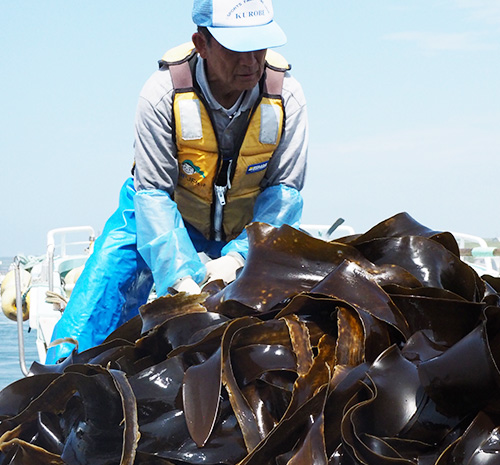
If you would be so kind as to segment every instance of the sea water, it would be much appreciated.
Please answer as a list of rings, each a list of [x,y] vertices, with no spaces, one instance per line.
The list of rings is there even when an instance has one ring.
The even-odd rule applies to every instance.
[[[24,377],[20,366],[17,322],[10,320],[0,310],[0,390],[15,381]],[[36,331],[28,332],[28,322],[23,322],[23,334],[25,350],[24,359],[28,370],[33,361],[38,360],[36,345]],[[13,259],[12,257],[0,257],[0,275],[5,275],[8,271]]]
[[[15,381],[24,377],[20,366],[17,323],[6,318],[2,313],[0,317],[0,390]],[[28,332],[28,326],[26,321],[23,325],[23,331],[25,351],[24,357],[26,365],[28,369],[34,360],[38,361],[36,346],[36,331]]]

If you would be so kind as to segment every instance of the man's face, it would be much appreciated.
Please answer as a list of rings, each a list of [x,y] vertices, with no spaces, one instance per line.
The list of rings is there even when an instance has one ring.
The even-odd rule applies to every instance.
[[[233,93],[238,95],[242,92],[253,88],[259,81],[263,74],[265,62],[266,50],[261,50],[249,52],[235,52],[225,48],[212,38],[209,43],[203,34],[195,33],[193,37],[197,50],[201,57],[206,59],[207,73],[211,88],[215,96],[218,92],[217,89],[231,95]]]

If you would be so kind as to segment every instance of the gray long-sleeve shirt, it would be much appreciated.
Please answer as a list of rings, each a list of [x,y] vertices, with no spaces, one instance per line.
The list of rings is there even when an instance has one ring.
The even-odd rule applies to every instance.
[[[167,67],[163,66],[150,77],[140,93],[135,122],[135,190],[160,189],[172,195],[177,184],[178,176],[177,150],[174,140],[173,91],[172,79]],[[283,96],[285,117],[284,130],[281,140],[268,165],[265,176],[261,184],[262,188],[282,184],[301,190],[304,183],[307,162],[308,128],[305,98],[299,83],[287,71],[283,85]],[[259,96],[258,85],[253,89],[244,93],[232,109],[227,110],[220,105],[211,94],[202,59],[199,57],[196,67],[196,79],[211,109],[220,143],[229,150],[238,138],[238,132],[235,128],[241,127],[239,116],[245,117],[246,111],[251,108]]]

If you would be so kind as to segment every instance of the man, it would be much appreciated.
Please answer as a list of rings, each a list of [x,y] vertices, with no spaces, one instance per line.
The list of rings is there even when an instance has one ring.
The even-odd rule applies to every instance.
[[[237,269],[243,266],[248,250],[248,241],[244,226],[258,220],[278,227],[286,223],[298,227],[302,210],[301,190],[304,182],[307,152],[307,121],[305,100],[300,86],[288,71],[289,67],[282,57],[266,49],[285,44],[286,36],[274,20],[271,0],[194,0],[193,20],[199,29],[192,36],[192,43],[168,51],[160,63],[160,69],[146,82],[139,99],[136,120],[134,176],[122,186],[119,208],[108,221],[83,272],[76,285],[69,303],[55,329],[51,340],[68,337],[78,340],[80,351],[101,343],[110,332],[136,314],[139,306],[145,303],[154,280],[158,296],[166,295],[171,287],[180,292],[198,293],[202,284],[219,278],[228,283],[235,279]],[[46,363],[54,363],[72,349],[70,344],[61,344],[48,350]],[[209,261],[200,259],[201,251]]]

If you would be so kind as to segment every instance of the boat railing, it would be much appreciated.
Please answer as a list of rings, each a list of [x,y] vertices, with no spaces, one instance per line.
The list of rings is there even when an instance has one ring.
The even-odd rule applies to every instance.
[[[25,350],[23,328],[23,308],[22,297],[21,274],[21,269],[20,260],[17,255],[14,259],[14,272],[15,276],[16,298],[17,323],[18,335],[18,348],[20,368],[24,376],[28,376],[28,370],[26,365],[25,356]]]
[[[64,284],[68,271],[83,266],[90,255],[95,235],[94,229],[89,226],[79,226],[53,229],[48,232],[46,254],[33,265],[30,272],[31,276],[29,288],[27,295],[29,294],[29,313],[28,322],[30,329],[36,330],[37,335],[36,342],[39,361],[44,364],[47,349],[55,325],[60,318],[62,309],[59,304],[47,299],[49,290],[52,296],[59,296],[67,300],[69,296],[69,292]],[[18,323],[19,341],[19,357],[22,371],[26,375],[27,371],[24,362],[24,347],[22,329],[22,297],[21,284],[16,282],[18,321],[21,317],[21,324]],[[17,267],[20,274],[20,260],[17,256]]]
[[[457,232],[452,232],[452,233],[456,240],[460,250],[460,255],[463,261],[474,268],[480,275],[500,276],[500,248],[490,246],[484,238],[465,233]]]
[[[344,220],[342,218],[338,218],[332,225],[316,224],[308,224],[302,225],[300,229],[304,231],[314,237],[322,239],[328,241],[334,238],[338,238],[355,234],[354,228],[348,225],[344,224]]]
[[[95,240],[95,233],[93,228],[89,226],[79,226],[75,227],[58,228],[49,231],[47,235],[47,250],[48,276],[48,284],[50,292],[54,290],[54,261],[56,254],[58,250],[61,260],[70,255],[69,251],[74,249],[74,247],[87,247]],[[71,235],[73,237],[77,234],[80,240],[70,240]],[[85,240],[80,239],[87,232],[87,236]]]

